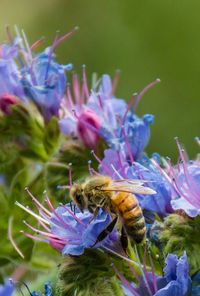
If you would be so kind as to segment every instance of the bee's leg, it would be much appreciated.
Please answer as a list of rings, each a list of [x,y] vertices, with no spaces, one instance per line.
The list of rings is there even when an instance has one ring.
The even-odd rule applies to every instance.
[[[73,207],[73,211],[75,216],[76,210],[76,205],[74,203]]]
[[[126,230],[124,226],[123,225],[121,231],[121,235],[120,239],[121,245],[123,249],[125,252],[126,253],[127,253],[128,243],[128,238]]]
[[[89,210],[93,215],[89,222],[90,224],[97,216],[100,208],[99,207],[95,207],[95,208],[90,207]]]
[[[110,223],[98,236],[93,246],[92,247],[96,245],[96,244],[100,242],[104,239],[111,233],[117,222],[118,218],[117,215]]]

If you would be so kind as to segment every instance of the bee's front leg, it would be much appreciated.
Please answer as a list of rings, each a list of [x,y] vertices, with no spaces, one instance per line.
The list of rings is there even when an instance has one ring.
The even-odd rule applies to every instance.
[[[118,216],[116,216],[108,225],[98,236],[93,246],[92,244],[92,248],[93,247],[98,243],[102,241],[104,239],[111,233],[115,226],[117,222],[118,218]]]

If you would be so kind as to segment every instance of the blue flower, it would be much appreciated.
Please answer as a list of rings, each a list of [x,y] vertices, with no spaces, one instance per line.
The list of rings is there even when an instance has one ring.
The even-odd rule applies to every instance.
[[[172,292],[174,294],[172,295],[180,296],[184,296],[187,292],[190,284],[189,269],[187,257],[186,253],[178,259],[177,255],[172,254],[168,254],[167,258],[166,259],[166,265],[163,271],[164,271],[164,277],[159,277],[157,280],[158,292],[154,295],[159,296],[170,296]]]
[[[153,123],[154,117],[153,115],[149,114],[144,115],[143,118],[139,118],[136,114],[129,113],[125,120],[123,124],[119,121],[114,129],[112,125],[107,129],[104,125],[102,133],[104,136],[106,141],[111,148],[118,151],[122,149],[125,151],[127,158],[131,163],[135,160],[139,159],[149,141],[150,135],[150,125]],[[108,131],[111,129],[111,132]]]
[[[139,286],[134,283],[130,283],[118,272],[117,274],[120,278],[122,282],[122,286],[124,290],[126,296],[130,296],[134,295],[141,296],[172,296],[170,295],[179,296],[186,296],[190,289],[191,284],[191,280],[189,276],[189,271],[188,262],[186,254],[185,254],[178,259],[177,255],[172,254],[168,254],[165,261],[166,265],[163,271],[165,276],[157,276],[152,273],[144,273],[143,277],[139,278]]]
[[[72,69],[72,64],[61,65],[56,62],[54,52],[56,47],[64,40],[75,32],[76,28],[75,29],[61,37],[57,37],[51,47],[46,48],[43,52],[36,55],[34,54],[33,49],[41,42],[37,42],[30,47],[24,33],[22,37],[19,31],[17,29],[17,37],[13,40],[11,45],[3,44],[0,47],[0,103],[2,97],[14,96],[27,103],[30,99],[34,102],[44,116],[45,121],[49,121],[52,116],[59,116],[59,110],[66,88],[66,72]]]
[[[6,95],[10,95],[18,97],[22,100],[25,100],[25,97],[22,84],[21,83],[21,75],[19,66],[17,64],[16,60],[19,53],[19,49],[18,46],[20,41],[19,38],[16,38],[13,43],[14,44],[10,45],[4,44],[0,45],[0,98]]]
[[[154,118],[153,115],[147,114],[140,118],[131,110],[131,104],[127,105],[125,101],[114,96],[114,92],[113,83],[108,75],[103,75],[99,82],[95,85],[93,87],[90,94],[88,90],[85,68],[83,68],[83,83],[81,87],[76,74],[74,75],[72,81],[72,91],[68,85],[66,99],[63,102],[63,116],[60,121],[60,128],[63,133],[69,136],[79,138],[88,148],[89,146],[85,138],[93,139],[92,143],[96,141],[100,138],[104,139],[108,146],[117,151],[124,149],[127,159],[132,162],[140,157],[150,138],[150,126],[153,122]],[[92,113],[92,120],[88,117],[84,118],[85,112]],[[84,131],[80,133],[78,127],[81,126]]]
[[[172,196],[171,203],[173,210],[183,210],[188,216],[193,218],[200,214],[200,164],[198,160],[194,161],[189,161],[186,156],[185,150],[181,146],[178,141],[178,139],[176,139],[179,152],[179,162],[174,166],[168,159],[165,169],[161,168],[158,164],[154,163],[159,169],[165,179],[165,182],[167,182],[171,188]]]
[[[51,220],[51,233],[60,238],[66,242],[63,246],[62,251],[62,255],[79,255],[83,254],[85,249],[93,247],[96,248],[106,246],[108,247],[112,245],[113,241],[117,241],[117,235],[115,231],[113,233],[109,234],[107,238],[101,242],[94,245],[98,236],[108,225],[111,221],[111,217],[107,213],[100,209],[98,214],[96,218],[91,222],[93,215],[87,211],[85,211],[82,214],[79,209],[76,209],[75,216],[70,212],[70,206],[69,205],[56,208],[56,217],[54,214]],[[63,220],[63,224],[59,221],[57,215]],[[65,225],[69,225],[69,228],[65,226]]]
[[[14,286],[9,279],[5,279],[4,282],[4,284],[2,285],[0,285],[0,296],[10,296],[14,295],[14,291],[15,287]]]
[[[58,112],[60,107],[61,101],[64,96],[64,94],[66,87],[66,76],[65,71],[71,70],[71,65],[61,65],[56,62],[50,48],[48,48],[42,53],[41,53],[34,58],[32,63],[30,67],[25,67],[22,72],[23,73],[23,77],[22,81],[26,95],[32,99],[36,104],[42,112],[44,116],[47,121],[53,116],[58,116]]]
[[[49,208],[49,210],[42,205],[37,200],[27,189],[27,191],[31,196],[38,209],[39,209],[40,215],[38,215],[29,209],[16,202],[17,205],[36,218],[40,224],[44,227],[44,231],[37,229],[30,225],[25,220],[24,222],[28,227],[39,234],[39,236],[35,236],[29,233],[23,233],[27,236],[33,239],[47,242],[55,249],[62,253],[63,256],[70,255],[78,256],[84,253],[84,250],[88,248],[103,248],[113,250],[117,248],[118,242],[118,237],[117,230],[114,229],[105,239],[97,243],[98,236],[109,224],[112,220],[112,217],[101,208],[95,220],[92,214],[87,211],[81,212],[76,206],[75,212],[72,212],[70,204],[60,206],[56,209],[54,209],[47,195],[46,198],[46,202]]]

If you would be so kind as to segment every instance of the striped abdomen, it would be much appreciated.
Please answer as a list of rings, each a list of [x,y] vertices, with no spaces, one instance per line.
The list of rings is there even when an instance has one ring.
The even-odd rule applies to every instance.
[[[123,220],[127,233],[136,243],[141,243],[144,238],[146,233],[146,229],[145,222],[142,211],[134,195],[121,192],[118,193],[112,197],[112,202],[113,204],[119,212]]]

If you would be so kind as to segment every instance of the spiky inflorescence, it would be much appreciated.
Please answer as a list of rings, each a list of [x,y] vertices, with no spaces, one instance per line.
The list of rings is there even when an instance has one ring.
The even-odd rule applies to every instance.
[[[63,260],[59,267],[59,278],[57,283],[56,292],[56,296],[68,296],[72,295],[83,296],[122,296],[124,295],[122,291],[119,287],[117,283],[117,279],[111,267],[111,261],[108,256],[104,253],[99,251],[90,249],[85,252],[85,254],[79,257],[68,257]]]
[[[173,214],[167,217],[164,222],[164,229],[160,233],[160,240],[163,245],[163,249],[165,254],[172,253],[179,255],[178,256],[182,255],[184,251],[186,251],[190,265],[190,273],[192,274],[200,269],[200,259],[199,255],[200,243],[199,228],[200,222],[200,218],[199,216],[193,219],[190,218],[185,215]]]

